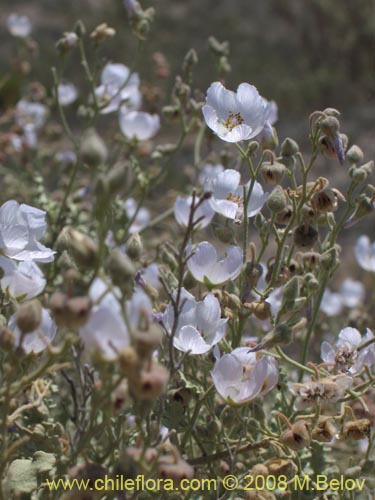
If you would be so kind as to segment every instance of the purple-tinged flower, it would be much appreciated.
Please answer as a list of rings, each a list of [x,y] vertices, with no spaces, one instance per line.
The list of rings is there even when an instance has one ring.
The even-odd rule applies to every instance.
[[[33,261],[25,261],[17,264],[10,259],[0,256],[0,267],[3,271],[4,274],[0,281],[3,292],[8,292],[13,298],[30,299],[37,296],[44,290],[46,283],[43,273],[39,267]]]
[[[233,350],[231,354],[226,354],[217,360],[211,373],[214,384],[219,394],[230,404],[242,404],[247,403],[256,398],[263,396],[275,387],[278,381],[278,368],[277,363],[273,358],[267,357],[263,357],[259,359],[255,353],[251,353],[247,347],[240,347]]]
[[[355,255],[358,263],[365,271],[375,272],[375,242],[371,243],[369,237],[365,235],[361,235],[357,241],[355,248]]]
[[[371,344],[361,349],[363,344],[374,338],[372,333],[368,328],[363,339],[358,329],[347,327],[340,331],[335,347],[325,341],[321,345],[321,357],[325,363],[329,363],[338,372],[347,372],[354,375],[360,372],[365,364],[370,366],[374,364],[375,360],[375,344]]]
[[[227,255],[223,260],[218,260],[218,256],[215,247],[208,242],[204,241],[197,246],[188,260],[187,265],[189,270],[196,280],[204,284],[209,287],[222,284],[229,280],[233,280],[237,278],[240,273],[242,265],[242,250],[236,246],[229,246],[227,249]]]
[[[188,226],[193,198],[192,195],[185,199],[179,196],[176,199],[174,206],[174,215],[177,222],[181,225],[186,227]],[[195,211],[193,221],[195,224],[194,228],[202,229],[208,226],[211,222],[215,214],[215,212],[211,207],[208,200],[204,200]],[[195,205],[199,199],[196,198],[195,197]]]
[[[257,136],[263,129],[267,120],[269,112],[269,106],[266,100],[261,97],[255,87],[247,83],[240,84],[236,92],[229,91],[219,82],[212,83],[207,92],[206,103],[202,109],[205,120],[209,128],[220,138],[225,141],[233,143],[239,142],[243,140],[248,140]]]
[[[146,227],[150,220],[150,213],[148,209],[142,206],[137,212],[137,202],[132,198],[128,198],[124,204],[124,208],[128,219],[132,219],[135,214],[136,214],[135,218],[131,225],[129,229],[129,233],[132,234],[139,232],[145,227]]]
[[[58,85],[57,92],[59,102],[61,106],[67,106],[71,104],[77,100],[78,96],[78,91],[75,85],[71,83],[65,82],[66,83],[61,83]]]
[[[129,139],[148,140],[155,136],[160,128],[160,118],[157,114],[152,115],[148,113],[136,111],[129,111],[126,105],[120,108],[119,115],[119,124],[123,135]]]
[[[214,178],[206,181],[204,189],[212,193],[209,202],[213,210],[218,213],[237,222],[241,221],[243,217],[244,207],[244,190],[242,185],[240,185],[240,173],[232,169],[226,169]],[[263,207],[268,197],[268,193],[264,193],[261,185],[255,180],[247,206],[247,215],[249,218],[255,216]],[[250,182],[245,185],[246,197],[250,186]]]
[[[203,301],[197,302],[193,296],[183,288],[180,297],[182,307],[178,319],[177,328],[173,340],[174,347],[181,351],[196,355],[206,353],[222,339],[225,334],[227,319],[221,319],[221,311],[219,302],[211,293],[207,294]],[[169,304],[166,309],[163,316],[163,325],[170,334],[172,330],[175,318],[173,305]]]
[[[32,24],[29,18],[24,15],[20,15],[13,13],[8,16],[6,23],[8,30],[13,37],[23,38],[27,38],[30,34],[32,30]]]
[[[204,186],[207,181],[211,181],[212,180],[219,174],[224,171],[224,167],[220,164],[207,164],[206,163],[199,174],[198,180],[200,185]]]

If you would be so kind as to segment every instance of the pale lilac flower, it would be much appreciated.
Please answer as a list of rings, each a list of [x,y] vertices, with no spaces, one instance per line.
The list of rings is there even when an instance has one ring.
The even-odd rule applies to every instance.
[[[120,303],[121,299],[121,294],[118,288],[114,287],[111,291],[107,286],[100,278],[96,278],[92,284],[89,291],[89,296],[94,304],[87,322],[80,328],[79,333],[87,352],[97,352],[107,359],[113,359],[117,358],[119,352],[130,345],[131,337],[131,332],[129,332],[124,319]],[[150,299],[141,289],[137,289],[131,298],[125,305],[130,327],[136,329],[142,320],[147,316],[147,322],[152,322],[152,305]]]
[[[7,27],[10,34],[16,37],[21,38],[27,38],[30,34],[32,30],[32,25],[30,19],[24,15],[19,15],[14,13],[9,15],[6,22]]]
[[[362,234],[357,241],[355,248],[355,254],[358,264],[364,269],[371,272],[375,272],[375,242],[371,242],[368,236]]]
[[[0,267],[3,271],[4,274],[0,281],[3,292],[7,292],[14,298],[30,299],[40,294],[44,290],[46,283],[43,273],[39,267],[33,261],[25,261],[17,264],[10,259],[0,256]]]
[[[219,173],[223,172],[224,168],[221,164],[206,164],[202,169],[200,173],[199,174],[198,180],[200,185],[204,186],[205,183],[214,179]]]
[[[23,149],[36,149],[37,145],[37,137],[36,130],[35,126],[31,123],[24,125],[21,135],[17,134],[11,134],[11,143],[13,147],[16,152],[22,152]]]
[[[28,101],[22,98],[17,104],[15,111],[16,122],[23,130],[27,125],[31,125],[37,130],[42,128],[45,123],[47,116],[47,110],[46,106],[41,103]]]
[[[245,83],[240,84],[236,92],[229,91],[219,82],[212,83],[207,92],[206,103],[202,109],[205,120],[209,128],[214,131],[216,135],[223,140],[228,142],[235,143],[244,140],[248,140],[257,136],[263,129],[267,120],[269,112],[269,106],[266,100],[261,97],[255,87],[249,84]]]
[[[249,352],[249,347],[240,347],[233,350],[231,354],[226,354],[217,360],[211,373],[214,384],[219,394],[230,404],[242,404],[247,403],[256,398],[263,396],[275,387],[278,381],[278,368],[277,363],[272,357],[263,357],[259,359],[255,353]]]
[[[56,334],[57,328],[55,323],[46,309],[42,308],[42,320],[38,328],[34,331],[26,334],[23,338],[21,346],[23,350],[26,354],[30,354],[32,352],[37,354],[45,349],[53,340]],[[21,333],[16,323],[16,313],[10,317],[8,324],[9,329],[15,334],[15,345],[18,347],[21,339]]]
[[[123,3],[126,10],[129,16],[132,17],[134,13],[136,13],[140,8],[139,2],[135,0],[123,0]]]
[[[57,153],[55,157],[56,161],[68,166],[69,165],[74,165],[77,161],[77,156],[75,152],[70,150],[64,150],[66,151],[61,151]]]
[[[67,83],[60,83],[58,86],[57,93],[59,102],[61,106],[67,106],[73,103],[78,97],[78,91],[75,85],[71,83],[65,82]]]
[[[193,252],[192,256],[188,259],[187,264],[189,270],[196,280],[205,284],[209,287],[222,284],[229,280],[233,280],[237,278],[240,273],[242,265],[242,250],[236,246],[229,246],[227,249],[227,255],[223,260],[218,260],[218,256],[215,247],[208,242],[204,241],[197,246]],[[191,247],[189,251],[191,252]]]
[[[46,228],[46,212],[25,204],[20,204],[14,200],[9,200],[0,207],[0,247],[2,254],[15,260],[30,261],[49,262],[53,261],[54,251],[42,245],[39,241],[44,235]]]
[[[342,301],[345,306],[349,308],[359,307],[363,302],[365,297],[365,288],[363,284],[359,281],[354,280],[347,278],[342,282],[339,293]]]
[[[342,375],[339,375],[321,379],[314,381],[307,381],[303,383],[289,383],[290,392],[297,398],[294,405],[296,410],[303,410],[312,405],[317,403],[325,405],[325,404],[334,403],[344,395],[345,391],[351,387],[353,383],[353,378],[350,376]]]
[[[159,276],[160,274],[158,266],[156,263],[152,263],[150,264],[140,271],[143,278],[146,283],[157,289],[161,287],[161,283],[159,280]]]
[[[184,289],[181,289],[180,301],[182,305],[181,311],[178,317],[177,328],[173,340],[174,347],[181,351],[196,355],[206,353],[222,339],[225,334],[227,319],[221,319],[221,309],[218,301],[212,293],[207,294],[203,301],[197,302],[193,296]],[[162,321],[167,331],[171,333],[175,318],[173,305],[169,304],[164,312]]]
[[[116,63],[108,63],[103,69],[101,76],[101,85],[96,88],[95,92],[100,101],[103,101],[104,105],[100,112],[104,114],[110,113],[118,110],[123,102],[126,104],[128,110],[138,110],[141,104],[142,98],[139,88],[140,81],[137,73],[130,74],[129,68],[122,64]]]
[[[242,220],[244,208],[244,190],[242,185],[240,185],[240,173],[232,169],[226,169],[215,177],[207,180],[204,187],[206,192],[211,192],[212,196],[209,200],[211,207],[218,213],[226,217],[238,222]],[[263,207],[268,197],[268,193],[264,193],[261,185],[255,180],[247,207],[247,215],[249,218],[255,216]],[[245,192],[248,193],[250,182],[245,185]]]
[[[354,375],[360,372],[365,364],[370,366],[374,364],[375,360],[375,344],[372,344],[360,350],[361,345],[374,337],[371,331],[367,328],[366,333],[363,339],[358,329],[347,327],[340,331],[335,347],[325,341],[321,345],[321,357],[325,363],[330,363],[335,370],[339,372],[348,372]]]
[[[274,138],[274,134],[273,125],[277,122],[278,118],[278,107],[275,101],[269,101],[265,100],[267,104],[268,108],[268,116],[264,128],[257,136],[256,138],[261,144],[263,140],[266,144]]]
[[[321,302],[320,308],[327,316],[332,317],[338,316],[342,312],[343,305],[340,293],[332,292],[327,288],[324,292],[322,301]]]
[[[119,122],[120,128],[125,137],[129,139],[135,138],[139,140],[146,140],[150,139],[156,135],[160,128],[160,118],[157,114],[152,115],[148,113],[135,111],[128,111],[127,106],[120,108],[119,115]]]
[[[185,199],[179,196],[176,199],[174,206],[174,215],[177,223],[183,226],[187,227],[189,220],[193,198],[192,195]],[[202,229],[208,226],[211,222],[215,214],[214,210],[211,207],[208,200],[204,200],[195,211],[193,219],[193,223],[194,222],[200,221],[193,227]],[[195,204],[197,204],[199,198],[195,197]]]
[[[136,213],[137,207],[137,202],[132,198],[128,198],[124,204],[124,209],[129,220],[136,214],[137,215],[136,216],[129,229],[129,233],[131,234],[139,232],[145,227],[147,226],[150,221],[151,216],[149,211],[147,208],[143,207],[140,208],[137,213]]]

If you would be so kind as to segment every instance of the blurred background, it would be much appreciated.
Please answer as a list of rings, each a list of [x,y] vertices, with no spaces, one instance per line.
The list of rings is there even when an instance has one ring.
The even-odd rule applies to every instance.
[[[350,144],[356,143],[364,150],[367,161],[375,157],[375,5],[374,0],[157,0],[151,1],[141,0],[142,8],[154,6],[156,10],[155,22],[137,60],[136,68],[140,75],[147,108],[158,111],[166,104],[185,55],[191,47],[197,50],[200,59],[195,71],[194,86],[204,91],[197,95],[203,99],[205,91],[211,82],[218,79],[214,57],[208,50],[207,38],[212,35],[220,41],[228,40],[230,44],[230,62],[232,69],[226,80],[227,87],[234,89],[243,81],[255,84],[262,95],[277,102],[279,109],[278,133],[281,141],[289,135],[296,139],[308,155],[308,116],[313,110],[334,107],[341,111],[341,129],[350,136]],[[1,0],[0,59],[0,113],[15,104],[24,94],[27,81],[41,81],[50,93],[52,85],[51,66],[62,66],[54,45],[64,32],[73,30],[76,20],[82,18],[89,33],[100,23],[106,22],[117,30],[116,37],[102,45],[97,55],[97,73],[107,60],[133,65],[136,41],[129,27],[129,19],[122,0]],[[30,69],[27,75],[18,65],[21,50],[26,50],[8,32],[5,25],[7,16],[12,12],[28,15],[33,24],[32,38],[36,43],[29,48]],[[334,185],[339,188],[347,182],[346,169],[320,158],[318,172],[334,179]],[[83,80],[78,54],[73,54],[65,64],[65,77],[82,88]],[[166,60],[170,70],[154,85],[161,58]],[[372,229],[368,218],[357,225],[357,231],[371,233]],[[166,134],[173,138],[173,127],[166,127]],[[186,157],[179,161],[188,162],[190,151],[186,150]],[[89,58],[93,59],[93,53],[89,51]]]

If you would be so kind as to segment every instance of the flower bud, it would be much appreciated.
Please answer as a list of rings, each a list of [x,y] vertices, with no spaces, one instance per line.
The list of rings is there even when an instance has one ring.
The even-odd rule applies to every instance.
[[[74,30],[76,34],[79,38],[82,38],[86,33],[86,29],[84,23],[80,20],[78,20],[75,25]]]
[[[108,184],[108,192],[112,197],[118,193],[125,185],[127,179],[127,175],[129,171],[129,164],[121,164],[111,169],[106,176],[105,179]]]
[[[252,262],[247,262],[245,266],[245,268],[243,272],[244,278],[245,276],[246,283],[250,290],[254,288],[257,284],[260,277],[262,276],[263,270],[262,266],[259,264],[255,264]]]
[[[193,67],[198,63],[198,57],[196,52],[195,49],[190,49],[185,56],[183,62],[182,69],[184,77],[190,80]]]
[[[287,195],[286,194],[284,190],[281,186],[276,186],[273,190],[269,196],[267,200],[267,205],[270,210],[274,213],[278,213],[285,209],[287,205],[288,201]]]
[[[371,429],[371,423],[369,419],[360,419],[358,420],[350,421],[345,423],[341,429],[339,437],[344,440],[360,440],[369,436]]]
[[[18,310],[16,314],[16,323],[18,327],[22,334],[32,332],[38,328],[42,320],[42,308],[41,303],[36,299],[26,302],[22,303]]]
[[[141,238],[139,234],[135,233],[130,236],[130,237],[126,244],[126,251],[129,257],[135,261],[139,260],[142,254],[143,250],[143,246]]]
[[[106,146],[104,142],[98,134],[94,128],[88,128],[84,133],[82,137],[81,146],[81,153],[82,161],[91,167],[96,167],[106,162],[108,155],[108,151]]]
[[[346,156],[347,158],[350,163],[355,163],[353,164],[358,165],[363,161],[364,157],[364,154],[360,147],[356,145],[354,145],[347,151]]]
[[[161,256],[162,262],[163,262],[173,271],[177,270],[178,265],[177,261],[173,253],[164,246],[163,246],[161,250]]]
[[[269,303],[263,300],[256,300],[258,301],[254,301],[249,304],[243,305],[247,308],[250,309],[253,313],[259,320],[263,320],[267,319],[271,317],[271,307]]]
[[[319,124],[320,127],[323,133],[327,135],[332,137],[333,136],[338,132],[340,128],[340,124],[337,118],[333,116],[327,116],[321,120]]]
[[[265,182],[273,184],[278,184],[281,180],[286,171],[286,167],[281,163],[275,161],[273,162],[263,162],[260,170]]]
[[[153,352],[161,345],[163,338],[163,332],[160,326],[154,323],[145,331],[137,330],[135,331],[133,336],[134,344],[136,351],[140,358],[144,358],[148,359]]]
[[[114,249],[116,250],[111,251],[107,260],[106,266],[113,283],[121,288],[125,285],[126,282],[133,282],[136,273],[136,269],[133,263],[129,257],[118,249]]]
[[[281,155],[286,157],[293,156],[298,152],[299,152],[299,147],[297,143],[292,139],[288,138],[286,138],[281,145]]]
[[[340,112],[337,109],[329,107],[324,110],[323,113],[329,116],[334,116],[332,117],[338,118],[340,116]]]
[[[294,229],[293,236],[294,244],[299,247],[306,248],[312,248],[316,242],[318,238],[318,232],[312,225],[308,224],[303,224]]]
[[[225,55],[225,56],[229,56],[229,41],[219,42],[215,37],[211,36],[208,40],[209,49],[215,54],[220,56]]]
[[[56,248],[60,251],[66,250],[73,258],[77,264],[86,267],[92,267],[96,264],[98,251],[96,243],[88,236],[78,231],[71,227],[67,226],[62,229],[57,239]]]
[[[261,145],[263,150],[274,150],[278,145],[278,137],[276,129],[270,125],[266,123],[266,124],[263,130],[260,134],[260,139]]]
[[[57,50],[62,54],[66,53],[77,46],[79,42],[79,38],[76,33],[72,32],[65,32],[62,38],[57,41],[56,46]]]
[[[6,352],[11,351],[15,346],[15,337],[14,333],[10,329],[6,327],[2,327],[0,330],[0,349]]]
[[[333,417],[321,416],[312,431],[312,439],[321,442],[330,442],[337,432],[337,429],[334,423]]]
[[[112,28],[107,25],[107,23],[103,23],[99,25],[98,25],[90,35],[90,38],[96,41],[97,42],[101,42],[110,39],[114,37],[116,33],[115,29]]]
[[[281,440],[285,445],[294,450],[300,450],[309,446],[311,441],[308,422],[301,420],[291,426],[291,428],[283,432],[281,436]]]

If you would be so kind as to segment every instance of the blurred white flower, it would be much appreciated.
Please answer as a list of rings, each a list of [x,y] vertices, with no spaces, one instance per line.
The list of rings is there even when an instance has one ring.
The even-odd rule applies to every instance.
[[[205,191],[213,193],[209,202],[214,211],[226,217],[236,221],[241,221],[243,216],[244,206],[244,190],[242,185],[240,185],[240,173],[232,169],[226,169],[215,177],[207,180],[204,186]],[[264,193],[261,185],[255,181],[247,207],[247,214],[249,218],[255,216],[263,207],[268,197],[268,193]],[[245,185],[245,192],[248,193],[250,182]]]
[[[362,345],[374,337],[371,331],[367,328],[366,333],[363,339],[358,329],[347,327],[340,331],[335,347],[331,346],[328,342],[324,341],[321,346],[321,357],[325,363],[330,363],[335,370],[339,372],[348,372],[354,375],[361,371],[364,365],[372,366],[375,361],[375,344],[371,344],[363,349],[359,349]]]
[[[345,391],[351,387],[353,383],[353,378],[350,376],[342,375],[334,376],[312,381],[307,381],[303,383],[290,383],[289,388],[292,394],[296,396],[295,407],[296,410],[303,410],[312,405],[317,403],[325,405],[325,404],[334,403],[344,395]]]
[[[39,242],[46,230],[46,212],[25,204],[20,204],[14,200],[9,200],[0,207],[0,247],[2,254],[16,260],[28,261],[32,260],[42,262],[49,262],[53,261],[55,252],[44,246]]]
[[[341,299],[341,295],[338,293],[332,292],[327,288],[324,292],[322,301],[321,302],[320,308],[326,315],[330,317],[334,317],[340,314],[343,308],[343,304]]]
[[[51,343],[55,336],[57,329],[54,321],[46,309],[42,308],[42,320],[38,329],[25,335],[22,341],[21,347],[26,354],[32,353],[38,353],[42,351]],[[16,313],[10,317],[8,324],[9,329],[15,334],[15,345],[18,347],[21,339],[21,333],[16,324]]]
[[[275,387],[278,381],[278,368],[277,363],[272,357],[263,357],[258,359],[256,354],[249,352],[249,347],[240,347],[233,350],[232,353],[224,355],[216,361],[214,368],[211,374],[216,389],[223,398],[230,404],[241,404],[246,403],[258,397],[263,396]]]
[[[181,225],[186,227],[188,226],[191,209],[191,206],[193,199],[192,195],[185,199],[179,196],[176,199],[174,206],[174,215],[177,222]],[[200,205],[195,211],[193,219],[193,223],[199,221],[193,228],[199,228],[201,229],[207,227],[210,223],[215,214],[214,210],[211,207],[207,199],[200,204]],[[195,200],[195,204],[200,199],[196,197]]]
[[[362,234],[357,241],[355,248],[355,254],[358,264],[364,269],[371,272],[375,272],[375,242],[371,242],[368,236]]]
[[[254,138],[262,131],[268,118],[269,112],[269,106],[267,101],[260,96],[256,88],[250,84],[244,83],[240,84],[236,92],[229,91],[219,82],[212,83],[207,92],[206,103],[202,109],[205,120],[209,128],[215,132],[218,137],[225,141],[233,143]]]
[[[338,316],[342,311],[344,306],[351,308],[360,306],[363,302],[365,295],[365,290],[364,285],[360,282],[347,278],[342,283],[339,292],[332,292],[328,289],[325,290],[320,308],[326,315],[331,317]]]
[[[107,286],[100,278],[96,278],[90,287],[89,294],[91,300],[95,304],[91,310],[88,320],[83,327],[80,328],[79,333],[87,352],[100,352],[105,359],[114,359],[118,357],[118,352],[130,345],[131,337],[124,320],[120,303],[121,299],[120,291],[114,287],[110,292]],[[136,329],[146,315],[148,319],[148,323],[152,321],[152,305],[150,299],[141,289],[137,289],[134,293],[130,300],[125,303],[126,312],[128,317],[130,327]]]
[[[101,85],[96,88],[95,92],[97,97],[103,102],[104,106],[100,112],[105,114],[117,111],[122,103],[126,104],[128,110],[138,110],[141,104],[142,98],[139,88],[140,81],[137,73],[130,74],[129,68],[122,64],[116,63],[108,63],[103,69],[101,76]]]
[[[36,130],[40,129],[45,123],[47,116],[47,107],[40,103],[36,102],[32,102],[22,99],[17,104],[15,111],[16,123],[24,130],[28,125],[32,125]]]
[[[188,259],[187,264],[189,270],[196,280],[205,284],[209,287],[222,284],[229,280],[234,280],[240,273],[242,265],[242,250],[236,246],[228,246],[226,258],[219,260],[215,247],[208,242],[204,241],[199,244],[193,251],[192,256]],[[189,248],[188,250],[189,254],[193,250]]]
[[[215,164],[217,165],[210,164],[206,164],[202,169],[199,175],[198,181],[203,187],[206,181],[210,181],[216,177],[219,173],[223,172],[224,168],[221,164]]]
[[[4,293],[7,289],[11,296],[15,298],[23,297],[23,299],[30,299],[40,294],[44,290],[46,283],[43,273],[39,267],[33,261],[25,261],[17,264],[10,259],[0,256],[0,267],[3,271],[4,274],[0,281],[1,287]]]
[[[193,296],[184,289],[181,289],[180,301],[182,305],[181,311],[178,317],[177,327],[173,342],[174,347],[181,351],[196,355],[206,353],[222,339],[225,333],[227,319],[221,319],[221,310],[219,302],[211,293],[207,294],[203,301],[197,302]],[[173,305],[169,304],[164,312],[162,321],[167,331],[171,333],[173,326],[175,317]]]
[[[37,138],[36,129],[33,124],[29,123],[24,126],[21,135],[17,134],[11,134],[11,143],[13,147],[16,152],[22,152],[23,148],[32,149],[36,149],[37,145]]]
[[[269,101],[265,100],[268,107],[267,119],[263,129],[257,136],[256,138],[261,144],[265,144],[267,145],[270,141],[274,140],[274,134],[273,125],[277,122],[278,118],[278,107],[275,101]]]
[[[127,106],[120,108],[119,115],[119,122],[120,128],[125,137],[129,139],[135,138],[139,140],[147,140],[153,138],[160,128],[160,118],[157,114],[152,115],[148,113],[135,111],[128,111]]]
[[[139,3],[135,0],[123,0],[123,3],[125,8],[127,12],[130,17],[138,10],[139,10]]]
[[[58,99],[61,106],[67,106],[73,103],[78,97],[78,91],[75,85],[71,83],[65,82],[67,83],[61,83],[59,84],[57,89]]]
[[[29,18],[24,15],[19,15],[14,13],[9,15],[6,22],[7,28],[11,35],[21,38],[25,38],[29,36],[32,30],[32,24]]]
[[[56,161],[62,163],[66,165],[73,165],[75,164],[77,160],[77,156],[75,152],[70,150],[67,150],[63,151],[57,152],[55,157]]]
[[[129,220],[136,214],[135,218],[131,225],[129,229],[129,233],[132,234],[141,231],[150,221],[150,213],[148,209],[142,206],[136,213],[137,208],[137,204],[136,200],[132,198],[128,198],[124,204],[124,209]]]

